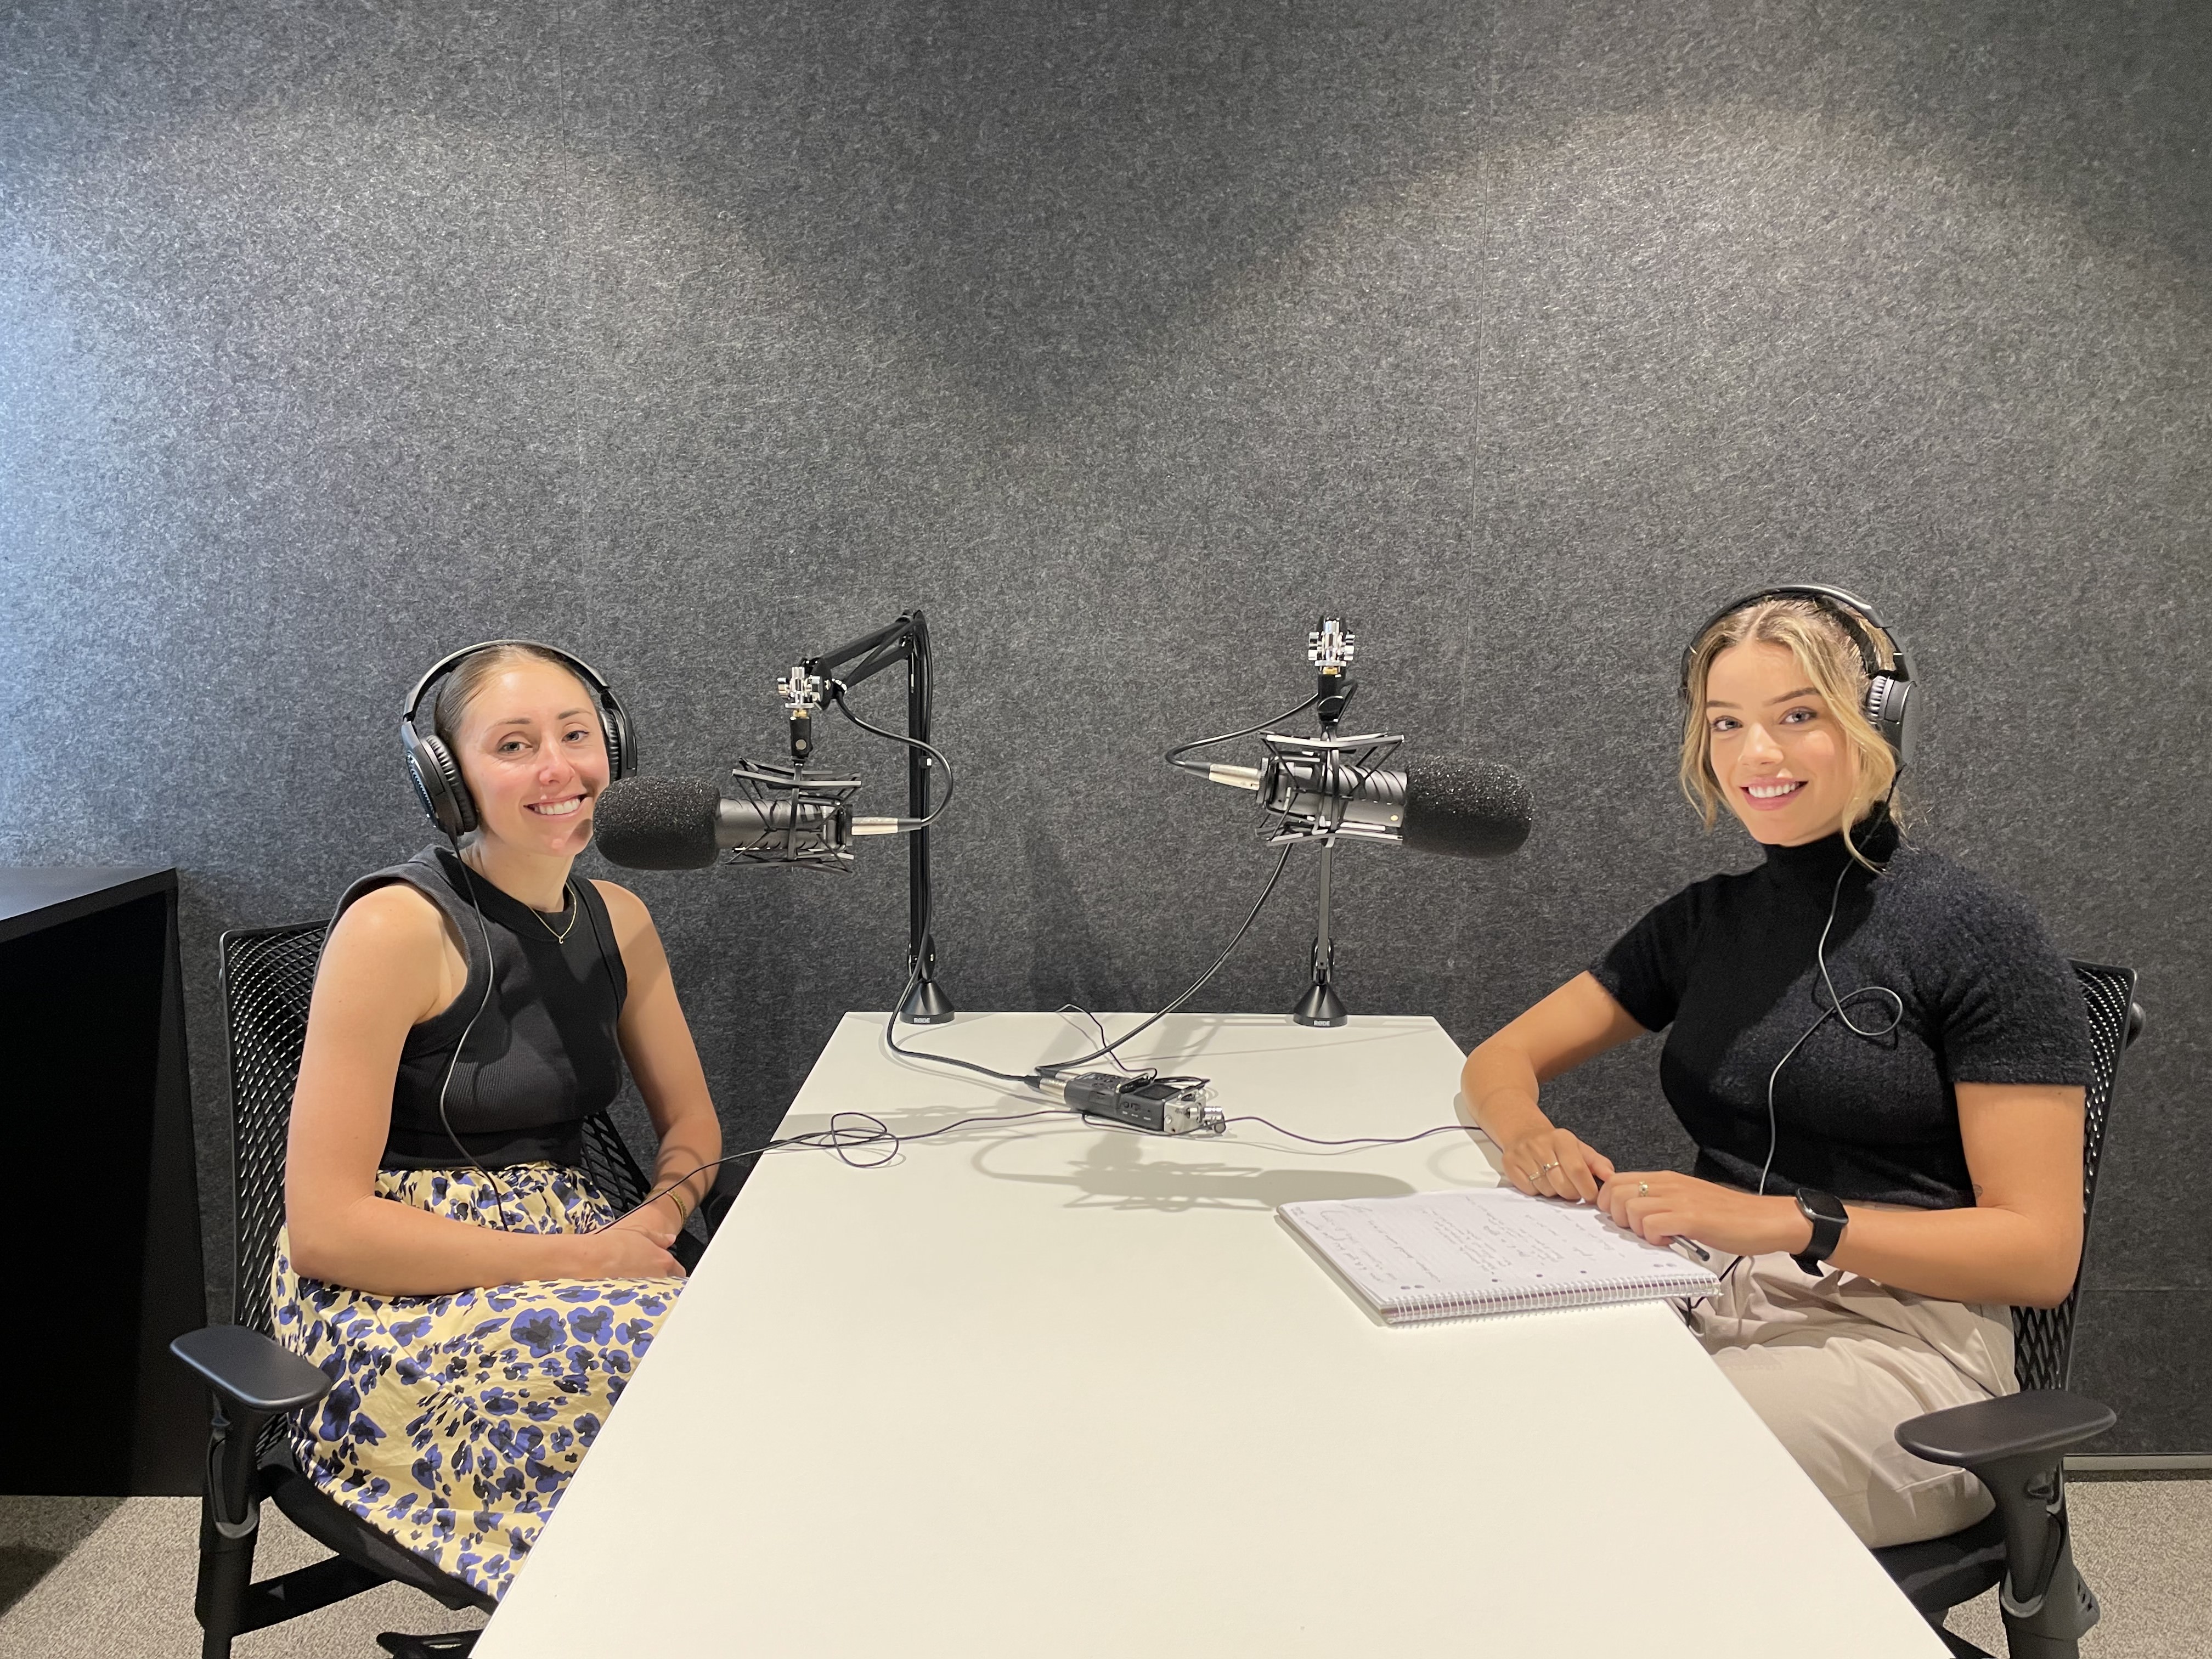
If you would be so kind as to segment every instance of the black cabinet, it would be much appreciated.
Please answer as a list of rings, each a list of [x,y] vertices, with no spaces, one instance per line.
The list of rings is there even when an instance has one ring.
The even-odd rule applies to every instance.
[[[10,1249],[0,1270],[0,1423],[7,1424],[0,1492],[45,1494],[195,1494],[200,1490],[207,1408],[198,1389],[166,1350],[172,1337],[207,1322],[179,968],[175,872],[161,868],[0,868],[0,1145],[6,1148]]]

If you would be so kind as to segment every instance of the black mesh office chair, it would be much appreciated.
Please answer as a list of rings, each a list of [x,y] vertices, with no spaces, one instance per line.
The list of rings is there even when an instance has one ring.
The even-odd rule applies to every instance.
[[[397,1544],[324,1494],[298,1471],[287,1431],[293,1413],[318,1402],[331,1384],[322,1370],[273,1340],[269,1279],[283,1209],[283,1164],[293,1094],[304,1043],[310,998],[326,923],[228,932],[221,939],[222,987],[231,1057],[235,1234],[233,1324],[205,1328],[176,1339],[172,1350],[207,1382],[215,1395],[194,1612],[204,1629],[203,1659],[228,1659],[234,1638],[392,1581],[415,1586],[450,1608],[492,1608],[493,1600]],[[295,1524],[334,1553],[331,1558],[259,1583],[251,1580],[256,1536],[263,1500],[271,1498]],[[601,1113],[585,1123],[586,1171],[620,1208],[641,1201],[650,1184],[610,1118]],[[380,1644],[401,1659],[467,1654],[475,1641],[474,1632],[432,1638],[379,1637]]]
[[[1980,1523],[1943,1538],[1875,1550],[1876,1558],[1960,1659],[1991,1659],[1984,1650],[1942,1627],[1948,1610],[2002,1583],[2001,1605],[2011,1659],[2078,1659],[2079,1639],[2099,1619],[2098,1602],[2073,1566],[2062,1462],[2066,1451],[2110,1430],[2117,1415],[2101,1405],[2066,1391],[2080,1280],[2072,1293],[2057,1309],[2014,1309],[2019,1394],[1922,1416],[1898,1425],[1896,1439],[1908,1451],[1931,1461],[1967,1468],[1991,1492],[1998,1508]],[[2074,965],[2087,1008],[2097,1073],[2087,1092],[2083,1186],[2085,1244],[2110,1104],[2122,1054],[2143,1026],[2133,971],[2076,962]]]

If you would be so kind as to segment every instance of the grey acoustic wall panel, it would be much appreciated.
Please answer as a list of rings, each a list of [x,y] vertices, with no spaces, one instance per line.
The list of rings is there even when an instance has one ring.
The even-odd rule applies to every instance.
[[[209,1196],[224,1192],[212,940],[223,927],[319,915],[350,877],[427,839],[400,787],[392,716],[419,667],[473,637],[552,636],[605,668],[635,708],[652,769],[700,772],[776,749],[775,672],[921,603],[941,647],[940,734],[963,775],[939,855],[945,980],[967,1008],[1152,1005],[1209,960],[1266,872],[1241,801],[1158,765],[1162,748],[1297,700],[1304,630],[1326,604],[1363,635],[1361,721],[1528,771],[1542,817],[1522,855],[1478,866],[1357,849],[1343,858],[1341,980],[1357,1011],[1431,1012],[1470,1042],[1582,966],[1648,903],[1751,850],[1732,829],[1703,838],[1672,792],[1673,672],[1683,632],[1729,593],[1784,574],[1821,574],[1876,595],[1923,657],[1930,710],[1917,834],[2027,892],[2067,950],[2142,968],[2153,1035],[2129,1063],[2085,1303],[2081,1384],[2124,1411],[2112,1449],[2211,1451],[2212,1271],[2195,1212],[2212,1166],[2197,1130],[2212,997],[2206,882],[2207,392],[2212,392],[2212,25],[2197,6],[1267,4],[727,4],[15,6],[0,25],[0,860],[178,863],[184,873]],[[884,1005],[900,983],[903,860],[875,845],[850,879],[762,872],[635,878],[665,933],[734,1144],[769,1128],[841,1010]],[[1643,1043],[1558,1085],[1558,1111],[1626,1161],[1680,1158]],[[1203,1006],[1285,1007],[1300,985],[1312,908],[1301,868]],[[836,730],[827,752],[891,800],[896,755]]]

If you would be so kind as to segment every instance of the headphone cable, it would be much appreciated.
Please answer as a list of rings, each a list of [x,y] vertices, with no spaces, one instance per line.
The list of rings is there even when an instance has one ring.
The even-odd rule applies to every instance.
[[[1838,913],[1843,886],[1852,868],[1851,846],[1847,832],[1844,837],[1847,855],[1834,884],[1827,915],[1816,943],[1816,965],[1829,1000],[1816,1019],[1787,1048],[1771,1071],[1765,1091],[1770,1143],[1755,1191],[1763,1197],[1779,1143],[1775,1092],[1781,1070],[1802,1047],[1833,1017],[1856,1036],[1871,1039],[1887,1036],[1896,1030],[1904,1018],[1905,1006],[1902,998],[1891,988],[1869,984],[1839,997],[1826,955],[1826,945]],[[1849,1003],[1869,995],[1887,998],[1893,1007],[1887,1024],[1862,1028],[1846,1012]],[[1881,807],[1886,823],[1891,799],[1895,790],[1894,776]]]
[[[483,994],[457,1040],[440,1087],[438,1107],[440,1119],[457,1152],[482,1176],[493,1190],[495,1221],[501,1231],[508,1231],[504,1216],[505,1198],[497,1178],[478,1156],[469,1150],[453,1125],[448,1109],[447,1095],[463,1048],[476,1023],[487,1010],[495,987],[496,969],[486,919],[476,886],[476,872],[461,855],[458,836],[451,836],[453,856],[465,875],[484,953],[486,981]]]

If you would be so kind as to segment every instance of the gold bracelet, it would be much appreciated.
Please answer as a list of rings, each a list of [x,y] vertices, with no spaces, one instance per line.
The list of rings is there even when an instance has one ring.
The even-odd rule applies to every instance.
[[[683,1197],[682,1185],[680,1182],[668,1188],[664,1194],[675,1201],[679,1210],[679,1227],[688,1223],[689,1215],[696,1206],[687,1206]]]

